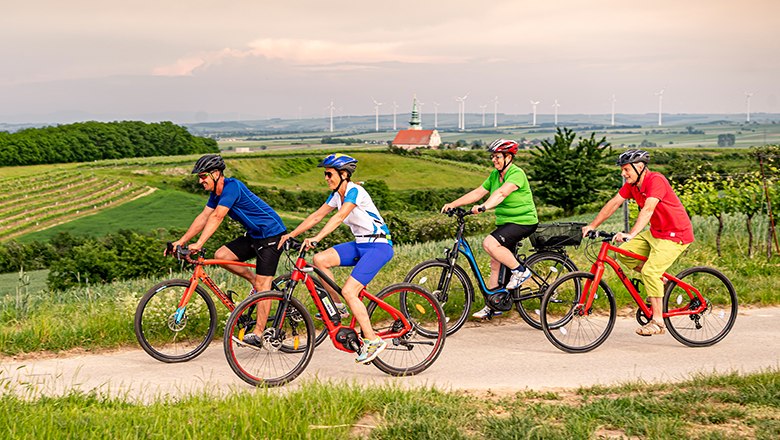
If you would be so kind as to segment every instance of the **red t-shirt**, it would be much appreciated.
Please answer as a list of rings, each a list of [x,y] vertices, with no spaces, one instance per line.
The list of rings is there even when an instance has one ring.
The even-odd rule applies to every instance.
[[[684,244],[694,242],[693,228],[688,214],[677,196],[674,192],[665,176],[657,172],[647,171],[640,187],[626,183],[619,189],[619,195],[625,199],[634,199],[642,210],[647,198],[657,198],[659,201],[650,219],[650,229],[652,236],[656,238],[669,240]]]

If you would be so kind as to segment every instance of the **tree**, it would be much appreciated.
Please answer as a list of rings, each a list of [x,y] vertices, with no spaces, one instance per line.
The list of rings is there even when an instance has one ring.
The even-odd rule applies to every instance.
[[[726,147],[733,146],[735,143],[735,135],[733,134],[719,134],[718,137],[718,146],[721,147]]]
[[[532,157],[529,163],[529,177],[533,181],[532,192],[545,203],[562,208],[565,215],[571,215],[578,206],[596,201],[599,196],[599,192],[611,186],[610,176],[615,172],[605,166],[608,157],[612,152],[609,142],[603,137],[597,140],[593,132],[589,138],[581,138],[576,146],[572,146],[577,136],[572,129],[559,127],[552,142],[547,138],[530,152]]]

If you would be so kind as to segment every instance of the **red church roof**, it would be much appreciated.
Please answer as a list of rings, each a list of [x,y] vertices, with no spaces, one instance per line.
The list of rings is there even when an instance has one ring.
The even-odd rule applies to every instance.
[[[400,130],[393,141],[393,145],[415,145],[428,146],[431,140],[433,130]]]

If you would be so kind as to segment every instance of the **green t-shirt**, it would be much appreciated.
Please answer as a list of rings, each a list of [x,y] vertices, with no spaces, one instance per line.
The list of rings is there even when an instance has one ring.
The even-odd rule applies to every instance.
[[[523,225],[532,225],[538,223],[538,218],[529,183],[526,174],[518,167],[512,163],[506,171],[504,182],[500,181],[500,175],[499,171],[494,169],[488,178],[481,186],[491,194],[502,186],[505,182],[510,182],[516,185],[518,189],[514,191],[508,196],[495,208],[496,218],[496,225],[502,225],[507,223],[511,223]]]

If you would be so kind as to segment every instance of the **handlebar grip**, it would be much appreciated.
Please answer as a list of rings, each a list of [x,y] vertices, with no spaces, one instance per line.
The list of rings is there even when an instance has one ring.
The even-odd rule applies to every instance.
[[[165,256],[168,256],[173,255],[174,251],[173,243],[169,241],[167,242],[166,243],[166,249],[164,253]]]
[[[486,210],[485,206],[483,205],[478,208],[478,212],[485,212]]]
[[[310,241],[309,244],[311,248],[316,248],[318,246],[319,242],[315,241]]]
[[[288,251],[291,250],[299,250],[301,247],[302,243],[298,240],[292,237],[290,237],[284,244],[284,249]]]

